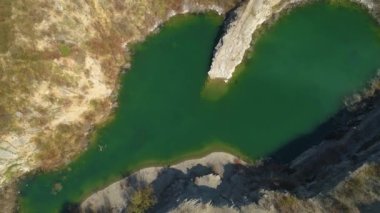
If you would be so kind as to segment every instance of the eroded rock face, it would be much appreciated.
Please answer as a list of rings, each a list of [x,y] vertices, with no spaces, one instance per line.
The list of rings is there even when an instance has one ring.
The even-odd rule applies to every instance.
[[[234,173],[234,168],[240,167],[246,164],[245,162],[232,155],[225,153],[213,153],[203,158],[186,161],[176,165],[168,167],[156,167],[143,169],[122,180],[111,185],[105,189],[94,194],[85,200],[81,205],[81,211],[86,212],[96,212],[102,209],[108,212],[120,212],[127,209],[132,196],[135,192],[142,188],[149,186],[153,188],[155,194],[159,195],[157,201],[160,203],[169,202],[173,205],[178,204],[189,197],[209,197],[213,199],[217,198],[221,200],[221,195],[213,192],[221,185],[221,178],[230,178]]]
[[[50,169],[69,162],[76,155],[87,148],[87,135],[94,125],[104,122],[113,108],[116,107],[116,97],[119,73],[122,66],[129,67],[130,55],[127,48],[130,43],[141,41],[162,23],[178,13],[201,12],[211,10],[223,13],[233,7],[238,0],[225,1],[215,0],[121,0],[100,1],[96,0],[55,1],[33,0],[17,1],[5,0],[0,2],[0,180],[0,187],[23,174],[37,168]]]
[[[16,1],[4,0],[0,3],[0,117],[2,121],[0,125],[0,187],[23,174],[37,168],[52,168],[60,164],[69,162],[72,157],[87,148],[86,136],[92,126],[105,120],[115,104],[115,96],[117,89],[120,66],[124,64],[127,68],[131,55],[125,48],[131,43],[140,41],[170,17],[178,13],[197,12],[212,10],[223,13],[233,7],[240,0],[113,0],[107,1],[85,0],[66,1],[62,0],[51,1],[33,0]],[[378,15],[380,10],[376,0],[355,0],[367,6],[374,15]],[[212,168],[216,174],[222,174],[222,168]],[[265,1],[259,1],[255,4],[265,5]],[[223,184],[223,176],[217,190]],[[251,19],[251,15],[246,16]]]
[[[310,0],[249,0],[244,3],[235,11],[236,15],[235,19],[228,25],[225,35],[221,38],[216,47],[211,67],[208,73],[210,79],[221,79],[227,82],[233,75],[236,68],[243,60],[246,52],[251,46],[253,36],[260,27],[262,25],[267,22],[272,20],[278,14],[285,10],[296,6],[302,3],[310,2]],[[374,16],[380,20],[378,13],[379,9],[377,8],[379,3],[376,3],[376,0],[352,0],[352,1],[360,4],[367,8]]]
[[[80,211],[99,211],[99,209],[114,212],[125,210],[128,206],[132,193],[142,187],[152,186],[158,202],[150,210],[154,212],[300,212],[359,212],[359,206],[380,202],[380,133],[378,129],[380,118],[380,99],[378,78],[370,83],[370,88],[346,101],[349,106],[337,114],[333,119],[336,125],[321,144],[311,148],[297,157],[289,163],[279,163],[271,160],[257,163],[256,165],[247,165],[238,159],[231,156],[229,161],[223,163],[220,158],[204,165],[204,162],[210,162],[210,156],[223,156],[223,153],[213,154],[199,160],[194,160],[192,165],[181,164],[166,168],[161,167],[145,169],[137,172],[130,176],[91,196],[81,204]],[[366,6],[375,17],[379,14],[380,8],[376,1],[357,0]],[[253,0],[246,5],[237,10],[242,14],[249,8],[253,8]],[[108,202],[117,196],[118,205],[113,205]],[[178,171],[172,167],[187,169]],[[244,15],[248,20],[254,16]],[[223,48],[224,42],[217,47]],[[229,53],[225,52],[227,57]]]
[[[250,48],[252,40],[252,36],[257,29],[264,23],[273,17],[272,16],[293,4],[302,1],[300,0],[285,0],[287,1],[279,0],[249,0],[236,10],[236,18],[228,26],[226,34],[222,37],[217,45],[210,71],[208,72],[210,79],[222,79],[227,82],[232,76],[235,69],[243,60],[246,50]]]
[[[150,212],[359,212],[360,206],[380,202],[380,132],[378,128],[380,124],[380,95],[377,91],[374,96],[339,112],[332,120],[335,126],[326,136],[322,143],[306,151],[289,163],[283,163],[270,160],[258,162],[254,165],[250,165],[231,155],[223,153],[213,153],[201,159],[188,161],[167,168],[161,167],[143,169],[120,181],[92,195],[81,204],[80,208],[81,212],[119,212],[127,209],[133,193],[147,186],[152,187],[157,203],[151,207]]]

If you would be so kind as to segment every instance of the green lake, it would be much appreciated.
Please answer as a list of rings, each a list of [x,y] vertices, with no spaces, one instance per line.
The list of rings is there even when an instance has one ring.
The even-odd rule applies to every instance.
[[[184,159],[201,155],[214,151],[228,151],[252,160],[267,156],[284,146],[290,141],[313,130],[341,109],[344,98],[365,86],[380,66],[380,29],[367,12],[354,6],[334,6],[319,2],[301,7],[284,16],[258,39],[251,54],[227,87],[214,82],[208,83],[207,74],[211,61],[213,51],[223,18],[212,14],[177,16],[163,26],[159,33],[148,37],[146,41],[134,47],[135,52],[131,69],[122,78],[122,85],[119,95],[119,106],[113,120],[97,132],[92,146],[75,161],[60,171],[35,175],[27,178],[21,184],[21,193],[20,198],[21,212],[58,212],[69,203],[77,203],[94,191],[102,188],[132,171],[147,165],[164,165]],[[61,183],[64,189],[54,194],[52,189],[55,183]],[[99,151],[99,145],[103,147],[103,151]]]

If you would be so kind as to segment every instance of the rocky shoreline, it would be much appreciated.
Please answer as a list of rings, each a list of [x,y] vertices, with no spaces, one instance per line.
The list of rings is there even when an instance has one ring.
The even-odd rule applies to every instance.
[[[46,79],[27,79],[31,86],[27,91],[25,87],[23,93],[15,95],[14,100],[8,100],[7,104],[19,106],[15,112],[4,112],[15,122],[8,122],[15,127],[9,127],[9,131],[0,132],[0,187],[17,178],[29,172],[40,169],[45,170],[51,170],[67,164],[87,148],[90,134],[96,126],[106,122],[116,107],[120,71],[128,69],[130,65],[131,52],[127,49],[129,45],[143,41],[145,37],[158,29],[165,22],[175,15],[191,13],[203,13],[209,11],[214,11],[221,15],[227,12],[236,4],[238,0],[232,0],[221,3],[215,0],[177,1],[162,1],[152,5],[147,1],[136,2],[127,0],[123,3],[117,0],[100,3],[93,1],[78,3],[59,1],[48,3],[41,1],[33,1],[33,5],[43,4],[40,9],[41,19],[31,19],[29,24],[34,27],[31,31],[18,32],[14,35],[15,41],[22,40],[11,44],[6,54],[0,54],[0,72],[4,69],[10,70],[9,75],[16,73],[12,71],[14,63],[28,67],[28,72],[33,72],[37,69],[47,71],[36,75],[50,77]],[[29,18],[24,14],[34,7],[22,7],[15,3],[8,9],[17,12],[13,15],[15,31],[19,30],[21,24]],[[39,54],[39,58],[33,55],[33,62],[27,60],[23,61],[12,55],[14,50],[20,47],[25,54]],[[53,81],[50,72],[57,73],[57,82]],[[4,103],[0,102],[0,116],[3,116]],[[56,25],[60,27],[53,32],[48,31]],[[20,81],[14,87],[23,86]],[[25,103],[13,103],[22,99]],[[81,21],[73,27],[70,25]],[[30,38],[30,35],[41,35]],[[35,68],[32,63],[39,64]]]
[[[321,143],[306,150],[288,163],[280,162],[270,159],[250,165],[235,156],[225,153],[212,153],[204,158],[188,161],[168,167],[154,167],[140,170],[102,190],[92,195],[79,205],[75,206],[74,210],[82,212],[97,212],[101,211],[116,212],[128,210],[133,203],[133,195],[147,187],[151,187],[151,194],[154,198],[155,202],[148,208],[148,212],[192,212],[196,211],[223,212],[360,212],[364,205],[367,209],[375,208],[380,200],[380,137],[380,133],[377,129],[380,124],[380,89],[379,74],[369,83],[369,87],[362,92],[354,95],[345,101],[346,107],[332,118],[336,128],[327,133]],[[380,7],[366,0],[367,9],[379,20],[376,15]]]
[[[269,159],[249,165],[237,157],[226,153],[213,153],[201,159],[187,161],[170,167],[155,167],[140,170],[125,178],[92,195],[79,205],[77,211],[86,212],[118,212],[128,209],[133,199],[133,194],[147,187],[151,187],[155,202],[150,208],[148,212],[201,212],[205,211],[244,212],[359,212],[361,207],[380,202],[380,137],[380,133],[377,128],[380,124],[380,98],[378,81],[373,81],[368,89],[362,93],[363,99],[348,106],[332,118],[338,127],[325,135],[323,140],[320,144],[310,148],[288,163],[283,163]]]
[[[1,194],[0,199],[0,208],[14,211],[14,207],[6,208],[2,206],[12,205],[17,195],[16,185],[12,181],[31,171],[42,168],[53,169],[68,163],[88,146],[88,134],[94,126],[106,121],[116,104],[120,66],[126,61],[124,68],[129,68],[131,53],[123,50],[130,44],[141,41],[171,17],[178,14],[212,11],[222,14],[228,11],[240,1],[234,0],[221,2],[217,0],[201,0],[193,1],[185,0],[163,1],[152,6],[150,1],[113,1],[106,2],[86,1],[76,3],[62,0],[51,2],[37,0],[24,2],[24,6],[13,2],[12,30],[14,39],[5,53],[0,52],[0,71],[11,70],[2,80],[19,79],[11,87],[18,88],[23,82],[16,76],[12,76],[19,69],[25,69],[31,73],[26,80],[30,87],[23,87],[20,94],[8,94],[13,99],[5,99],[4,103],[17,105],[17,109],[0,108],[0,114],[11,118],[11,124],[16,126],[5,132],[0,131],[0,190]],[[376,0],[355,0],[358,2],[367,5],[373,15],[379,17],[379,6]],[[199,183],[219,183],[217,176],[213,173],[199,179]],[[158,4],[164,4],[166,8],[158,8]],[[37,70],[41,70],[47,73],[33,73]],[[40,16],[31,18],[31,14],[37,14]],[[240,169],[243,161],[236,164]],[[37,79],[32,76],[47,76]],[[193,206],[201,204],[197,200]],[[67,84],[73,81],[79,84]],[[47,87],[52,93],[46,93]],[[125,23],[136,23],[126,26]],[[59,73],[51,77],[51,73]],[[182,209],[187,205],[183,202]],[[58,79],[56,84],[52,79]],[[27,23],[31,28],[25,27]],[[0,25],[2,20],[0,15]]]
[[[22,32],[15,33],[15,38],[23,41],[13,45],[22,46],[24,54],[37,53],[45,57],[36,69],[45,70],[44,66],[52,68],[54,72],[69,76],[70,80],[77,80],[82,83],[75,85],[57,85],[53,82],[48,82],[43,79],[39,82],[31,79],[33,88],[19,96],[19,100],[29,99],[25,105],[25,109],[17,109],[11,116],[16,126],[12,131],[0,133],[0,187],[12,179],[39,168],[48,169],[56,168],[68,163],[88,146],[88,134],[94,127],[106,121],[114,108],[117,107],[116,98],[120,68],[125,57],[127,61],[123,68],[128,68],[131,53],[122,50],[130,44],[141,41],[171,17],[177,14],[211,11],[215,11],[220,14],[226,13],[237,4],[240,0],[232,0],[222,5],[217,1],[200,1],[192,2],[183,0],[165,8],[165,13],[141,25],[147,30],[134,32],[134,26],[121,29],[120,23],[135,21],[140,22],[132,13],[128,15],[117,9],[120,5],[89,5],[83,3],[86,13],[81,15],[74,12],[71,18],[82,19],[87,28],[86,32],[82,32],[83,28],[71,28],[66,24],[62,23],[59,31],[49,33],[49,37],[36,37],[30,38]],[[52,18],[51,20],[37,19],[31,23],[35,35],[46,34],[46,30],[49,26],[62,22],[61,12],[66,8],[76,8],[77,6],[67,2],[60,1],[50,5],[44,5],[41,12]],[[19,64],[30,65],[30,61],[14,58],[12,50],[19,48],[10,46],[7,54],[0,54],[0,65],[12,69],[15,60]],[[105,48],[103,52],[98,52],[99,48],[94,50],[83,48],[86,43],[99,43],[95,40],[100,40],[120,51],[116,51]],[[136,7],[135,12],[139,12],[141,8],[149,12],[149,17],[154,16],[154,8],[150,8],[142,2],[133,4],[127,0],[123,8]],[[69,45],[72,50],[71,54],[63,56],[54,55],[52,51],[56,51],[57,42]],[[357,0],[367,5],[374,17],[379,14],[378,4],[370,0]],[[13,5],[15,13],[12,19],[26,20],[25,16],[19,8],[19,5]],[[119,38],[106,39],[102,32],[108,30],[115,31],[113,35]],[[96,14],[104,14],[96,19],[85,14],[92,11]],[[82,75],[83,72],[91,76],[91,80]],[[61,32],[66,32],[66,36],[58,36]],[[103,16],[112,12],[114,13],[107,18]],[[84,61],[76,60],[84,56]],[[13,99],[6,102],[12,105]],[[19,27],[17,21],[13,28]],[[52,53],[51,57],[47,57],[47,53]],[[98,115],[97,111],[102,111],[101,116]],[[88,37],[78,36],[76,35],[88,35]],[[47,88],[52,92],[46,93]],[[25,104],[17,104],[21,107]],[[48,11],[43,10],[50,7]],[[108,40],[113,44],[108,44]],[[40,63],[38,59],[36,63]]]
[[[166,167],[154,167],[142,169],[134,173],[126,178],[111,185],[105,189],[92,195],[83,202],[81,206],[82,211],[92,211],[96,212],[100,209],[105,209],[108,213],[111,209],[114,212],[120,212],[126,209],[130,200],[134,192],[150,185],[154,185],[155,193],[164,193],[167,188],[173,187],[173,182],[179,181],[176,179],[181,179],[184,181],[192,178],[196,186],[203,187],[217,188],[219,186],[224,175],[230,172],[225,166],[232,164],[246,165],[246,163],[237,157],[227,153],[221,152],[214,152],[202,158],[193,160],[188,160],[172,166]],[[197,196],[201,192],[194,187],[193,196]],[[183,187],[177,190],[185,190]]]
[[[39,171],[56,169],[68,164],[89,146],[90,134],[96,127],[108,121],[117,105],[117,96],[121,71],[129,69],[132,53],[127,49],[131,45],[140,42],[173,16],[180,14],[214,11],[222,15],[236,5],[239,0],[220,1],[216,0],[158,0],[153,2],[149,0],[119,0],[103,1],[89,0],[67,1],[61,0],[48,2],[41,0],[27,0],[23,2],[7,1],[0,2],[0,84],[2,97],[0,101],[0,116],[3,120],[0,129],[0,209],[5,209],[9,212],[14,212],[17,193],[17,181],[23,176]]]
[[[221,37],[216,47],[215,48],[214,55],[210,69],[208,73],[210,79],[219,79],[223,80],[227,83],[232,77],[237,66],[242,63],[246,54],[247,50],[251,48],[251,44],[261,27],[265,24],[271,21],[284,11],[289,10],[302,4],[311,2],[314,0],[247,0],[239,7],[234,12],[234,19],[228,23],[225,34]],[[380,24],[380,4],[374,0],[351,0],[352,2],[360,4],[368,10],[376,19]]]

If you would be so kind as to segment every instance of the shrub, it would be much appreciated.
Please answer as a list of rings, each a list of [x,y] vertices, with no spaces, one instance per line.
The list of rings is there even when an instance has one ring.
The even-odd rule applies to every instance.
[[[71,53],[71,48],[66,44],[60,44],[59,47],[59,51],[62,57],[66,57],[70,55]]]
[[[128,203],[127,212],[134,213],[143,213],[145,212],[153,206],[156,202],[156,197],[155,199],[153,188],[150,186],[146,187],[144,187],[135,191],[131,196],[131,198]]]

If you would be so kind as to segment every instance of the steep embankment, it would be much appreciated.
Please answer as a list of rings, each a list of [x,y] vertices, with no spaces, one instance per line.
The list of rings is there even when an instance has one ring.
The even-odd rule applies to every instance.
[[[220,40],[216,46],[214,56],[210,70],[208,73],[211,79],[221,79],[227,82],[233,75],[233,73],[238,65],[243,61],[246,51],[250,48],[253,36],[260,27],[263,24],[273,19],[283,11],[296,6],[301,3],[306,3],[311,1],[309,0],[250,0],[240,6],[236,11],[235,19],[228,25],[225,35]],[[375,0],[351,0],[362,5],[370,11],[379,21],[378,6]],[[339,1],[331,1],[335,2],[339,3]]]
[[[169,167],[159,167],[143,169],[120,181],[92,195],[80,205],[80,210],[84,212],[96,212],[102,210],[109,212],[118,212],[124,210],[149,209],[153,212],[202,212],[206,211],[243,212],[358,212],[361,206],[380,201],[380,132],[377,128],[380,124],[380,96],[376,91],[380,85],[378,81],[374,81],[371,85],[372,89],[360,95],[355,95],[351,102],[356,102],[338,113],[332,120],[335,127],[325,138],[321,144],[306,151],[288,164],[275,162],[270,160],[256,163],[255,165],[248,165],[237,157],[224,153],[213,153],[201,159],[188,161]]]
[[[220,212],[359,212],[361,206],[373,203],[380,202],[380,133],[378,129],[380,118],[380,108],[379,81],[375,79],[364,93],[355,95],[347,101],[347,108],[338,113],[332,120],[336,125],[319,145],[311,148],[300,155],[289,163],[280,163],[269,160],[250,165],[233,156],[223,153],[214,153],[201,159],[189,161],[169,167],[159,167],[143,169],[120,181],[94,194],[84,201],[78,208],[82,211],[93,211],[102,210],[115,212],[126,209],[149,209],[155,212],[199,212],[203,211]],[[360,1],[365,3],[376,18],[380,7],[371,1]]]
[[[141,41],[161,24],[176,14],[194,12],[215,11],[221,14],[235,6],[238,0],[117,0],[104,1],[88,0],[65,1],[21,0],[23,1],[0,0],[0,172],[0,209],[9,212],[2,207],[13,203],[17,194],[13,181],[28,172],[40,169],[52,169],[67,163],[88,147],[88,134],[97,125],[108,119],[111,112],[117,105],[116,101],[120,71],[129,67],[131,54],[128,49],[129,44]]]
[[[173,15],[183,13],[211,10],[223,13],[234,6],[238,0],[221,1],[217,0],[158,0],[145,0],[141,1],[127,0],[97,1],[90,0],[68,1],[59,0],[55,1],[30,0],[20,1],[2,0],[0,4],[0,114],[1,121],[0,128],[0,187],[27,172],[38,168],[49,169],[68,163],[71,159],[87,147],[87,135],[95,125],[105,121],[113,108],[117,106],[115,102],[121,66],[129,67],[130,53],[127,48],[128,44],[140,41]]]

